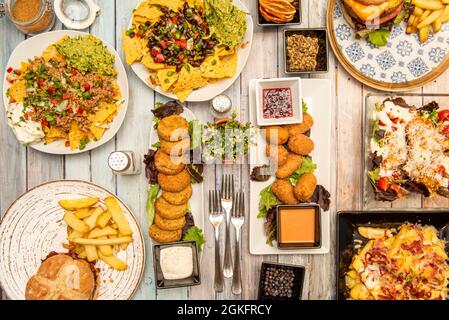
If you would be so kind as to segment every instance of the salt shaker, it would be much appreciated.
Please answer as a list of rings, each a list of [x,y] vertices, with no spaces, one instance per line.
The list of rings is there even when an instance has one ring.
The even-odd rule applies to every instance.
[[[221,94],[212,99],[211,104],[211,112],[214,117],[218,118],[222,118],[226,116],[228,114],[232,107],[232,101],[227,95]]]
[[[109,155],[108,160],[108,165],[112,170],[114,174],[127,175],[134,175],[140,173],[140,162],[136,157],[133,151],[114,151]]]

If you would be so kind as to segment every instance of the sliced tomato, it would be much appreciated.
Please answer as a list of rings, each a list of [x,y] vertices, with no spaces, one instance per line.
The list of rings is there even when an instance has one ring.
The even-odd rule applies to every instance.
[[[156,55],[154,60],[155,60],[156,63],[163,63],[165,60],[165,58],[163,54],[160,53]]]
[[[439,122],[443,122],[445,120],[449,119],[449,109],[447,109],[445,110],[439,111],[438,114],[438,118]]]
[[[383,191],[387,191],[390,187],[392,184],[389,178],[387,177],[381,177],[378,182],[378,188]]]
[[[365,25],[368,26],[379,26],[393,19],[401,12],[403,8],[403,4],[400,4],[399,6],[394,9],[390,12],[379,17],[375,19],[364,22]]]

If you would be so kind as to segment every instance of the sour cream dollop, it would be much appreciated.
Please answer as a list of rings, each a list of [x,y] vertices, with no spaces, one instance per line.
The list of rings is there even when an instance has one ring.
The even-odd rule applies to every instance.
[[[24,113],[31,110],[25,109],[22,103],[10,103],[7,109],[8,125],[13,129],[14,133],[19,141],[23,144],[28,144],[40,141],[44,136],[41,123],[24,118]]]
[[[191,276],[193,272],[193,252],[191,247],[183,246],[174,246],[172,247],[165,248],[160,251],[160,260],[161,270],[165,279],[170,280],[174,280],[183,279],[187,278]]]

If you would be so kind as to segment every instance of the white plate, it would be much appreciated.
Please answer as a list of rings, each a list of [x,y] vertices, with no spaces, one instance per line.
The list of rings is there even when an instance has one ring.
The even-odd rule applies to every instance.
[[[211,83],[206,86],[193,91],[186,100],[186,102],[196,102],[207,101],[220,94],[229,88],[239,76],[245,66],[251,50],[253,35],[253,21],[251,15],[247,13],[246,18],[247,30],[242,42],[244,45],[243,49],[240,45],[238,48],[238,66],[235,75],[231,78],[227,78],[219,80],[214,83]],[[155,86],[148,82],[147,80],[150,74],[145,66],[141,62],[136,62],[131,65],[131,67],[138,77],[148,86],[157,92],[167,97],[177,100],[177,96],[171,93],[164,92],[160,86]],[[233,3],[241,10],[249,13],[249,11],[245,5],[239,0],[233,0]],[[132,19],[129,24],[128,28],[132,27]],[[144,1],[145,0],[140,0],[139,4]]]
[[[189,201],[189,203],[194,220],[195,226],[196,226],[204,231],[203,201],[204,197],[203,190],[203,183],[196,183],[192,185],[192,196]],[[156,130],[154,128],[154,121],[151,125],[150,133],[150,149],[156,149],[151,146],[156,143],[160,140]],[[179,115],[183,117],[189,122],[197,119],[193,112],[185,107],[183,112]],[[154,241],[150,238],[153,243],[158,243]]]
[[[331,135],[332,125],[331,116],[332,112],[331,107],[331,85],[329,81],[324,79],[302,79],[303,97],[308,106],[308,112],[314,117],[314,124],[311,131],[311,138],[315,144],[315,148],[311,154],[312,159],[317,165],[317,169],[315,173],[319,184],[323,185],[327,190],[331,190],[331,161],[333,161],[331,154]],[[271,177],[269,181],[263,182],[250,181],[250,191],[252,195],[250,202],[250,253],[255,255],[282,254],[324,254],[329,252],[330,244],[330,212],[321,211],[321,230],[322,244],[320,248],[312,249],[281,250],[277,248],[277,243],[273,240],[273,248],[266,243],[266,237],[264,231],[264,218],[256,218],[259,212],[258,208],[260,199],[259,195],[260,191],[274,181],[274,177]],[[260,133],[258,140],[258,148],[250,148],[250,170],[257,166],[269,163],[265,154],[266,144],[265,140]],[[255,100],[255,80],[251,80],[249,93],[250,107],[250,119],[253,124],[256,119]]]
[[[108,196],[113,196],[117,199],[122,210],[131,227],[134,241],[128,247],[126,251],[120,251],[116,256],[128,264],[128,269],[124,271],[113,270],[101,261],[96,263],[96,267],[100,269],[99,300],[117,300],[130,299],[138,289],[144,269],[145,259],[145,247],[141,231],[136,219],[130,210],[123,202],[110,192],[89,182],[66,180],[45,183],[30,190],[17,199],[6,212],[0,225],[0,283],[7,296],[13,300],[25,300],[25,290],[27,282],[37,271],[42,261],[51,252],[68,252],[61,245],[66,242],[67,224],[62,220],[65,210],[59,206],[58,201],[64,199],[71,199],[83,197],[98,197],[102,199]]]
[[[120,58],[114,47],[109,44],[100,38],[107,47],[110,53],[114,54],[115,60],[115,68],[118,74],[117,81],[120,87],[123,102],[118,109],[117,114],[114,119],[110,124],[110,128],[106,130],[101,139],[97,141],[92,141],[86,145],[85,149],[81,150],[72,150],[64,145],[64,141],[61,140],[48,144],[41,142],[29,145],[33,148],[42,152],[54,154],[75,154],[85,152],[96,148],[107,142],[114,137],[123,123],[126,113],[129,99],[128,80],[124,67]],[[69,30],[61,30],[40,34],[30,38],[20,43],[13,51],[7,63],[7,67],[12,67],[16,69],[20,68],[20,63],[36,56],[41,56],[43,51],[50,45],[56,42],[66,35],[71,37],[81,35],[88,35],[87,33]],[[7,73],[5,73],[3,85],[3,98],[5,111],[7,107],[7,103],[6,90],[12,85],[7,82],[6,77]]]

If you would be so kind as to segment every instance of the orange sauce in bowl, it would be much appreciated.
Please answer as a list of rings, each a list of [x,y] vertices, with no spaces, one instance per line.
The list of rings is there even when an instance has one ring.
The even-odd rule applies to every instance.
[[[299,206],[297,207],[291,207],[279,208],[278,217],[279,230],[278,237],[279,247],[314,247],[319,245],[319,215],[316,207],[303,207]]]

